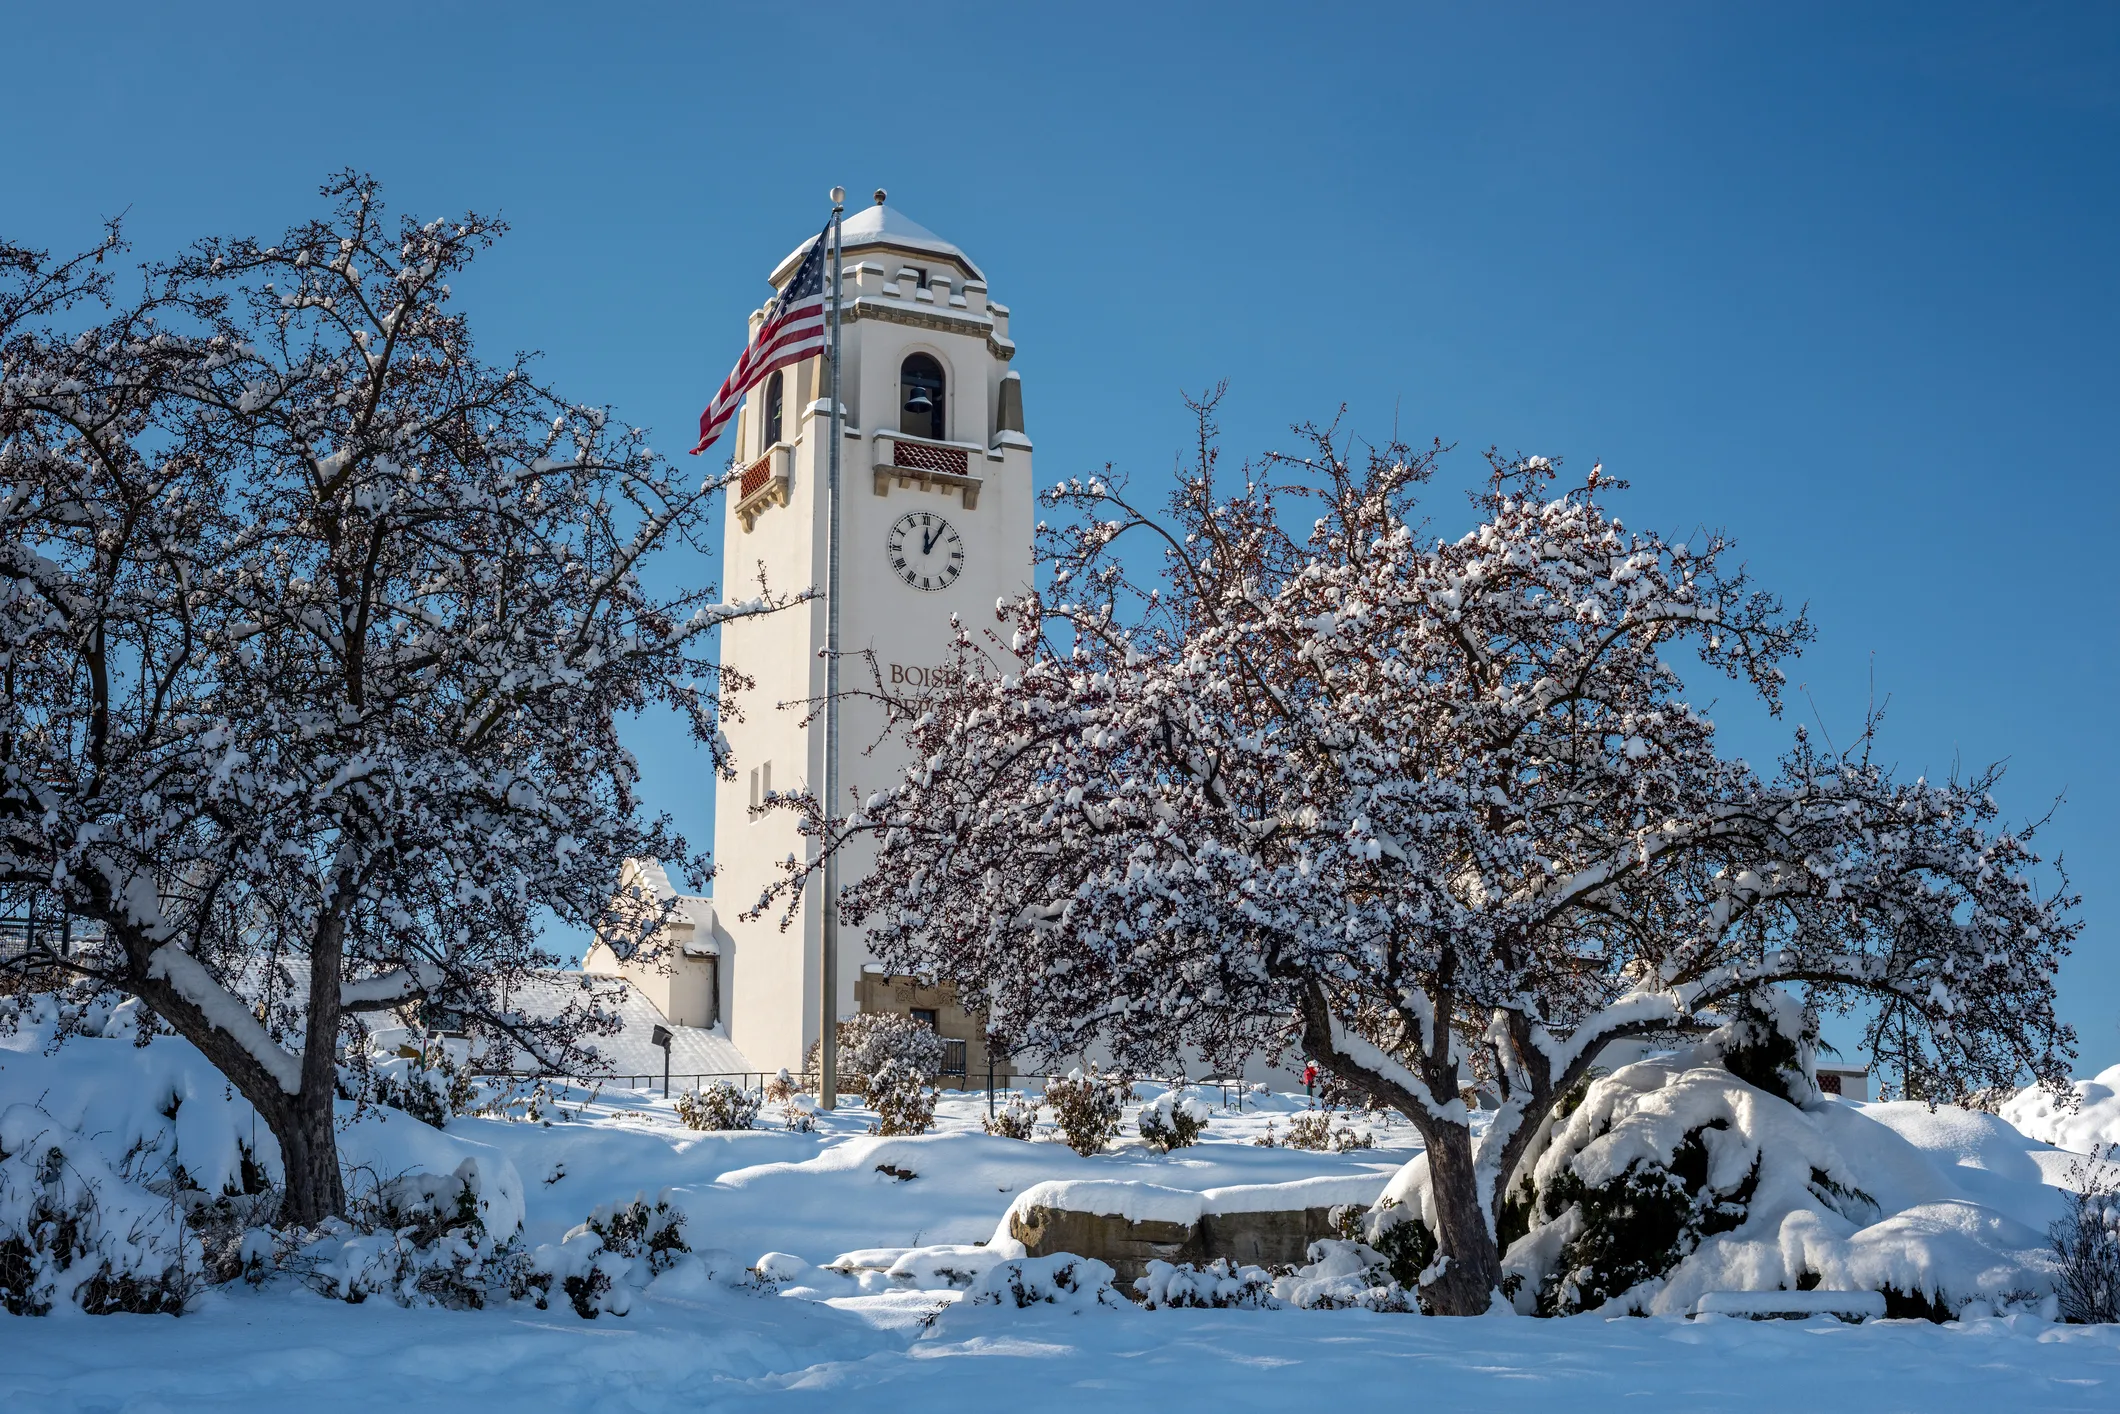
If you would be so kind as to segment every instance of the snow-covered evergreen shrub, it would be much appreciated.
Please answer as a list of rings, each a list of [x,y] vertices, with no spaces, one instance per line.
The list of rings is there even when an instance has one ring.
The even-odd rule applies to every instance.
[[[33,1107],[17,1103],[0,1112],[0,1308],[14,1315],[44,1315],[63,1303],[93,1314],[129,1313],[178,1314],[204,1277],[204,1254],[197,1237],[184,1225],[178,1203],[125,1180],[93,1145]]]
[[[1768,987],[1739,998],[1731,1008],[1731,1021],[1704,1042],[1707,1052],[1719,1055],[1723,1067],[1756,1088],[1799,1106],[1814,1103],[1822,1095],[1813,1076],[1815,1027],[1805,1015],[1801,1001],[1783,988]]]
[[[1216,1258],[1203,1268],[1188,1264],[1174,1264],[1158,1260],[1149,1261],[1146,1274],[1133,1283],[1143,1305],[1150,1309],[1177,1308],[1275,1308],[1282,1304],[1273,1294],[1274,1276],[1258,1266],[1236,1266],[1227,1258]]]
[[[1045,1102],[1052,1109],[1061,1137],[1076,1153],[1086,1156],[1100,1152],[1118,1133],[1123,1104],[1130,1096],[1130,1086],[1121,1076],[1100,1074],[1093,1066],[1087,1074],[1077,1068],[1066,1077],[1050,1081],[1045,1089]]]
[[[1605,1306],[1654,1313],[1690,1310],[1703,1291],[1796,1289],[1865,1290],[1884,1292],[1890,1314],[1946,1318],[1967,1301],[2014,1301],[2044,1283],[2027,1254],[1997,1248],[1970,1214],[1947,1208],[1884,1217],[1824,1125],[1830,1107],[1813,1116],[1725,1070],[1722,1037],[1671,1056],[1638,1062],[1590,1083],[1579,1105],[1555,1125],[1545,1150],[1504,1211],[1505,1271],[1518,1280],[1518,1309],[1558,1315]],[[1784,1061],[1765,1073],[1801,1093]]]
[[[713,1079],[704,1083],[698,1090],[679,1093],[674,1104],[678,1117],[688,1128],[704,1131],[746,1130],[752,1128],[761,1107],[760,1096],[723,1079]]]
[[[1113,1269],[1102,1261],[1063,1253],[1049,1256],[1010,1259],[992,1265],[972,1283],[959,1303],[965,1307],[997,1306],[1006,1309],[1022,1309],[1045,1304],[1074,1311],[1121,1307],[1126,1303],[1112,1286]]]
[[[2055,1285],[2061,1317],[2068,1322],[2085,1324],[2120,1322],[2120,1187],[2109,1165],[2120,1158],[2120,1147],[2114,1147],[2078,1166],[2066,1213],[2049,1228],[2056,1262]]]
[[[1164,1153],[1194,1145],[1210,1122],[1211,1110],[1196,1096],[1171,1089],[1140,1111],[1138,1126],[1142,1138]]]
[[[868,1078],[867,1099],[877,1117],[870,1132],[888,1136],[923,1134],[933,1126],[936,1100],[934,1094],[925,1086],[925,1073],[902,1061],[888,1060],[875,1068]]]
[[[1343,1123],[1335,1127],[1331,1112],[1319,1110],[1306,1112],[1291,1119],[1286,1142],[1288,1147],[1317,1151],[1330,1151],[1345,1153],[1374,1147],[1374,1138],[1366,1132],[1358,1132],[1350,1125]]]
[[[1011,1094],[994,1114],[982,1120],[984,1131],[990,1135],[1026,1141],[1033,1139],[1039,1110],[1037,1104],[1020,1095]]]

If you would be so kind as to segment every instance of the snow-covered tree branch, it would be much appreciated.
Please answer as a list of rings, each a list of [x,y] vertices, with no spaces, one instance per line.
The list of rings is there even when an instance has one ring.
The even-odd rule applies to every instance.
[[[731,771],[713,717],[741,681],[705,656],[716,623],[775,610],[793,595],[723,603],[709,587],[655,593],[640,574],[649,555],[679,542],[698,549],[719,478],[685,481],[632,430],[539,384],[527,358],[483,362],[448,285],[504,228],[486,217],[390,222],[369,179],[346,174],[324,188],[333,210],[276,241],[210,240],[146,272],[143,293],[120,302],[113,261],[118,236],[70,263],[0,247],[0,886],[28,886],[104,928],[102,947],[25,959],[131,992],[216,1061],[273,1127],[288,1161],[287,1219],[307,1223],[344,1207],[330,1122],[341,1034],[360,1014],[412,1004],[561,1066],[607,1021],[589,995],[555,1019],[513,1013],[501,1000],[523,973],[556,963],[534,941],[537,910],[637,943],[654,932],[653,907],[611,907],[621,860],[644,853],[706,867],[662,821],[644,819],[617,719],[650,706],[677,710],[718,771]]]
[[[878,864],[844,899],[890,970],[954,978],[1018,1045],[1064,1053],[1101,1040],[1132,1066],[1168,1064],[1181,1044],[1228,1062],[1252,1050],[1298,1046],[1355,1090],[1408,1114],[1426,1140],[1446,1262],[1426,1294],[1444,1311],[1485,1311],[1500,1277],[1496,1222],[1509,1183],[1558,1103],[1615,1040],[1713,1027],[1768,986],[1804,987],[1815,1008],[1866,1008],[1869,1047],[1928,1094],[2065,1075],[2073,1035],[2053,1014],[2053,972],[2079,927],[2064,876],[2041,870],[2029,829],[1999,827],[1992,769],[1960,782],[1898,781],[1867,753],[1821,754],[1800,731],[1772,774],[1720,754],[1713,723],[1688,700],[1670,656],[1681,647],[1778,710],[1785,663],[1810,636],[1807,621],[1754,587],[1721,536],[1683,545],[1625,528],[1605,507],[1616,486],[1597,469],[1569,488],[1546,459],[1495,460],[1478,526],[1454,540],[1430,538],[1414,515],[1438,454],[1394,446],[1356,458],[1327,429],[1302,458],[1273,458],[1218,486],[1209,401],[1201,403],[1201,456],[1159,516],[1111,476],[1068,482],[1047,495],[1046,591],[1000,607],[1001,631],[960,630],[956,674],[917,697],[882,696],[920,765],[867,802],[788,801],[830,848],[857,833],[877,836]],[[1503,1113],[1476,1145],[1462,1095],[1483,1083],[1503,1096]],[[1120,550],[1131,537],[1162,569],[1143,580]]]

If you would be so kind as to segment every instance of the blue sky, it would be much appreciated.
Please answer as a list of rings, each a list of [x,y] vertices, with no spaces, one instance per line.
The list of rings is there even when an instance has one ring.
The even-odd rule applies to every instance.
[[[2067,855],[2090,925],[2062,980],[2087,1072],[2120,1060],[2120,904],[2113,537],[2120,297],[2120,7],[2062,6],[863,6],[33,7],[9,18],[9,133],[0,148],[0,234],[70,248],[120,210],[142,255],[209,232],[272,231],[316,209],[316,183],[346,164],[376,172],[401,211],[499,210],[515,232],[459,289],[491,351],[535,347],[569,396],[611,402],[674,452],[736,351],[771,264],[822,222],[826,187],[890,188],[893,206],[970,250],[1013,315],[1041,481],[1114,462],[1142,479],[1166,475],[1187,430],[1178,391],[1228,377],[1224,446],[1235,456],[1286,443],[1286,424],[1347,409],[1351,430],[1454,442],[1464,479],[1488,444],[1604,465],[1632,482],[1622,514],[1668,531],[1731,530],[1764,583],[1812,609],[1820,639],[1795,671],[1795,710],[1841,739],[1855,731],[1873,686],[1891,701],[1884,751],[1909,775],[2009,758],[2003,805],[2020,818],[2065,797],[2046,842]],[[653,800],[705,840],[708,785],[671,731],[647,722],[635,732]],[[1733,704],[1719,715],[1734,751],[1765,760],[1786,732]],[[1439,531],[1463,525],[1463,504],[1449,491],[1432,502]]]

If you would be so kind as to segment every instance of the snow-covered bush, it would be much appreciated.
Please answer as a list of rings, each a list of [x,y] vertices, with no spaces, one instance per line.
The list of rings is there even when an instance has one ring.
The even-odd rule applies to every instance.
[[[888,1136],[924,1134],[934,1123],[936,1097],[925,1085],[925,1073],[902,1061],[888,1060],[875,1068],[868,1077],[866,1098],[877,1117],[870,1132]]]
[[[994,1264],[978,1277],[966,1291],[959,1304],[967,1307],[998,1306],[1008,1310],[1048,1305],[1075,1311],[1122,1307],[1126,1300],[1112,1287],[1113,1269],[1102,1261],[1062,1253],[1049,1256],[1011,1259]]]
[[[467,1158],[452,1175],[418,1172],[398,1176],[352,1198],[347,1219],[329,1218],[315,1228],[290,1230],[275,1241],[272,1266],[292,1273],[318,1293],[355,1304],[381,1294],[404,1306],[433,1305],[456,1309],[480,1309],[505,1276],[516,1249],[512,1232],[496,1237],[483,1220],[480,1164]]]
[[[695,1091],[682,1092],[676,1097],[675,1106],[678,1117],[688,1128],[704,1131],[746,1130],[752,1128],[761,1107],[761,1097],[726,1080],[717,1078],[708,1081]]]
[[[1138,1128],[1143,1139],[1164,1153],[1195,1144],[1210,1122],[1211,1110],[1196,1096],[1173,1089],[1164,1093],[1142,1109],[1138,1119]]]
[[[1236,1266],[1227,1258],[1216,1258],[1204,1268],[1155,1260],[1149,1261],[1146,1274],[1133,1283],[1143,1305],[1150,1309],[1194,1307],[1203,1308],[1272,1308],[1281,1304],[1273,1294],[1274,1276],[1258,1266]]]
[[[88,1313],[181,1313],[191,1292],[204,1282],[204,1252],[198,1239],[183,1222],[179,1205],[124,1179],[92,1144],[29,1105],[15,1104],[0,1112],[0,1308],[14,1315],[43,1315],[59,1305],[73,1305]]]
[[[945,1055],[944,1041],[932,1027],[904,1013],[861,1013],[838,1024],[837,1080],[840,1088],[865,1094],[870,1077],[888,1062],[896,1062],[926,1078],[938,1074]],[[813,1042],[806,1056],[803,1085],[814,1093],[821,1083],[819,1047]]]
[[[2120,1181],[2115,1178],[2113,1165],[2120,1160],[2120,1148],[2108,1148],[2076,1166],[2067,1212],[2049,1230],[2056,1260],[2055,1286],[2061,1316],[2067,1321],[2086,1324],[2120,1322]]]
[[[1329,1111],[1317,1110],[1299,1114],[1291,1119],[1285,1143],[1288,1147],[1316,1151],[1350,1152],[1374,1147],[1374,1138],[1365,1131],[1357,1131],[1349,1124],[1334,1125],[1333,1116]]]
[[[691,1249],[685,1237],[686,1218],[665,1189],[651,1205],[642,1193],[628,1203],[600,1205],[586,1221],[568,1232],[560,1243],[540,1245],[514,1268],[512,1294],[547,1310],[554,1299],[562,1298],[584,1319],[594,1319],[600,1314],[628,1315],[634,1294],[687,1258]]]
[[[797,1094],[797,1084],[786,1068],[782,1067],[763,1087],[763,1096],[767,1102],[784,1106]]]
[[[475,1112],[480,1106],[479,1087],[470,1067],[460,1063],[445,1051],[438,1050],[426,1058],[394,1056],[370,1062],[368,1096],[374,1103],[395,1107],[437,1128],[445,1128],[450,1119]]]
[[[1706,1292],[1797,1290],[1877,1292],[1890,1315],[1945,1319],[1979,1300],[1993,1308],[2034,1306],[2052,1287],[2052,1259],[2037,1230],[1972,1200],[1889,1125],[1855,1108],[1821,1100],[1806,1110],[1739,1078],[1724,1067],[1720,1037],[1623,1066],[1582,1086],[1544,1133],[1533,1164],[1501,1203],[1500,1239],[1505,1250],[1500,1288],[1521,1313],[1560,1314],[1591,1310],[1689,1314]],[[1365,1246],[1401,1240],[1404,1269],[1435,1251],[1435,1213],[1424,1154],[1405,1166],[1363,1225]],[[2004,1151],[2027,1142],[1994,1117],[1910,1107],[1891,1119],[1914,1133],[1950,1131],[1946,1143]],[[1427,1304],[1441,1257],[1423,1266],[1414,1286]]]
[[[1272,1296],[1285,1303],[1307,1309],[1364,1309],[1378,1311],[1406,1312],[1417,1309],[1412,1291],[1395,1277],[1389,1258],[1361,1241],[1328,1238],[1309,1245],[1309,1263],[1273,1280]]]
[[[987,1134],[1019,1140],[1028,1141],[1034,1136],[1039,1110],[1036,1103],[1021,1095],[1011,1094],[1000,1106],[996,1113],[983,1119],[982,1126]]]
[[[813,1133],[816,1127],[815,1102],[810,1096],[798,1092],[792,1095],[782,1106],[783,1127],[791,1133]]]
[[[1063,1078],[1052,1080],[1046,1085],[1045,1102],[1052,1110],[1062,1139],[1077,1153],[1086,1156],[1100,1152],[1119,1132],[1123,1104],[1130,1096],[1130,1087],[1121,1076],[1100,1074],[1093,1066],[1086,1075],[1078,1068]]]

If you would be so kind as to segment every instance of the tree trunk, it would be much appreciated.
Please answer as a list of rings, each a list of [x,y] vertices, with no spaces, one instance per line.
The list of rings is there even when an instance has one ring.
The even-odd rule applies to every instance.
[[[321,919],[310,953],[309,993],[300,1095],[294,1097],[288,1133],[275,1132],[281,1141],[287,1188],[281,1215],[283,1223],[310,1227],[327,1216],[344,1216],[346,1199],[337,1156],[334,1111],[337,1089],[337,1044],[342,1015],[341,991],[343,927],[342,914],[336,906]],[[338,902],[345,902],[347,889],[342,885]]]
[[[337,1154],[333,1107],[329,1096],[321,1106],[309,1104],[307,1096],[293,1097],[282,1115],[268,1121],[280,1145],[285,1175],[285,1192],[279,1218],[283,1225],[312,1227],[327,1217],[344,1215],[346,1200]]]
[[[1499,1253],[1478,1192],[1470,1131],[1459,1125],[1437,1125],[1427,1144],[1430,1182],[1435,1203],[1440,1254],[1448,1259],[1443,1271],[1424,1288],[1425,1303],[1439,1315],[1481,1315],[1489,1310],[1501,1279]]]
[[[336,1036],[342,1014],[339,991],[342,963],[336,951],[317,954],[312,964],[310,1014],[301,1071],[302,1091],[290,1095],[260,1062],[210,1020],[207,1013],[149,967],[157,943],[107,909],[102,919],[117,933],[131,963],[122,985],[196,1048],[249,1100],[282,1149],[285,1188],[280,1222],[309,1227],[329,1216],[344,1216],[346,1199],[335,1146]],[[328,936],[335,949],[339,936],[334,928]]]

